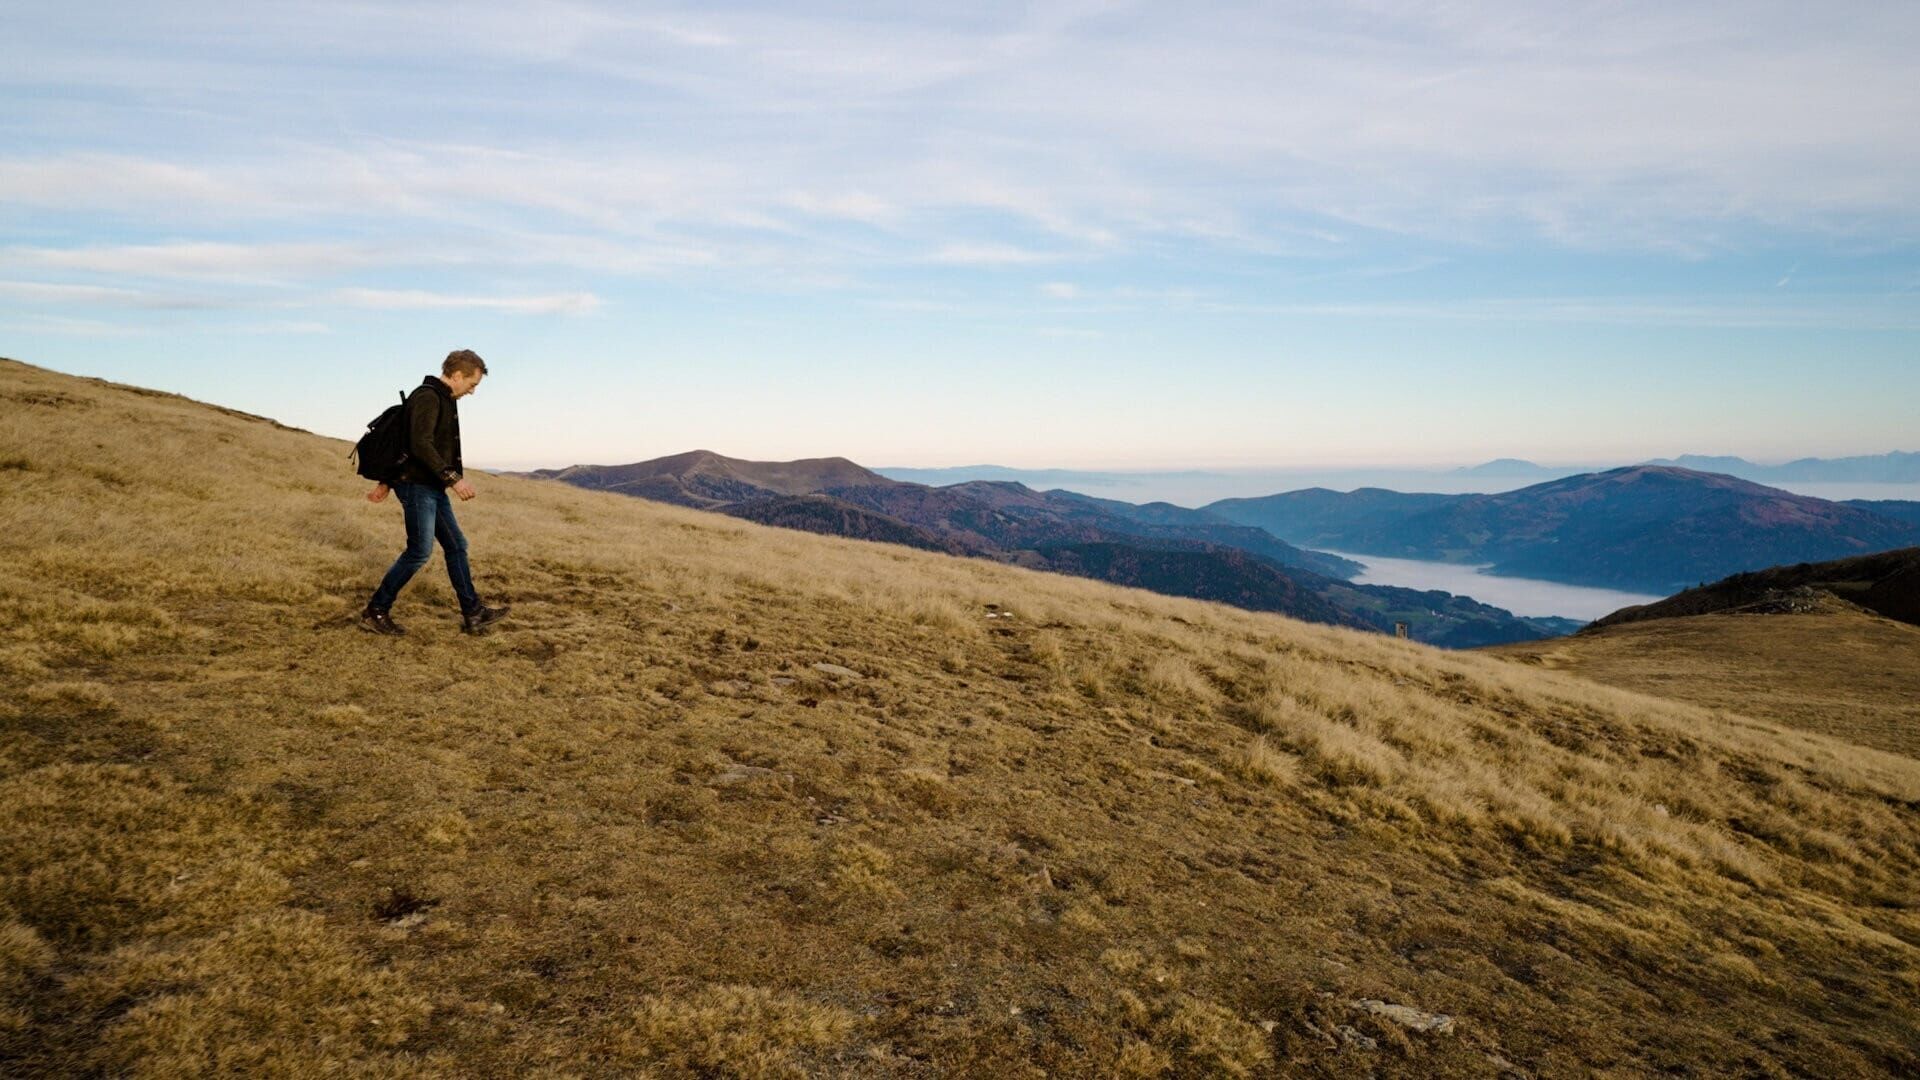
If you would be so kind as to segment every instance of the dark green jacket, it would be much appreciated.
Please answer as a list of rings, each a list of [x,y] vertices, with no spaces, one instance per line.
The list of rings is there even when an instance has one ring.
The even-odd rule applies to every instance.
[[[396,478],[397,482],[429,484],[441,488],[449,487],[461,478],[463,469],[457,403],[450,388],[440,378],[429,376],[408,396],[406,410],[409,433],[407,456]]]

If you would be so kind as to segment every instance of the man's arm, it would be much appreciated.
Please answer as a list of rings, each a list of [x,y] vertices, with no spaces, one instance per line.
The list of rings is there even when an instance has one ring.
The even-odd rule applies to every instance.
[[[443,487],[451,486],[460,479],[432,442],[441,404],[438,394],[428,390],[414,393],[408,409],[409,433],[409,455],[440,479]]]

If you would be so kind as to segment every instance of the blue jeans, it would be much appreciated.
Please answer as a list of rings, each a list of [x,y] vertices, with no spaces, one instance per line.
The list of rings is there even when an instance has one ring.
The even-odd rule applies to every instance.
[[[386,574],[370,602],[370,607],[378,611],[389,611],[399,592],[430,559],[436,537],[443,548],[449,578],[464,613],[475,611],[481,604],[473,585],[467,554],[467,542],[457,523],[447,491],[430,485],[397,482],[392,487],[404,510],[407,546]]]

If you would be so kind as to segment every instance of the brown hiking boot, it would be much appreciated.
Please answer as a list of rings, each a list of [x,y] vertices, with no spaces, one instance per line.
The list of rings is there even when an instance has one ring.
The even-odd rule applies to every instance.
[[[404,636],[405,630],[392,620],[389,613],[368,607],[360,614],[359,625],[364,629],[379,634],[393,636]]]
[[[510,605],[502,605],[498,607],[490,607],[483,604],[472,611],[463,613],[462,622],[462,631],[469,634],[480,634],[487,627],[505,617],[510,609]]]

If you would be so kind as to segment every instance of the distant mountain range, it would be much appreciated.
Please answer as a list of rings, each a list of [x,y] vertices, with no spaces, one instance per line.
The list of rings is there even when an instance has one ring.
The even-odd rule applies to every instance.
[[[1543,466],[1523,459],[1501,458],[1478,465],[1461,467],[1452,471],[1456,476],[1507,479],[1545,480],[1572,475],[1591,470],[1581,467],[1565,467]]]
[[[1224,495],[1241,496],[1248,492],[1294,490],[1317,486],[1343,490],[1364,487],[1423,492],[1486,493],[1618,467],[1603,464],[1547,465],[1510,457],[1458,468],[1360,467],[1191,469],[1159,471],[1025,469],[988,464],[941,468],[884,467],[874,471],[891,478],[930,484],[950,484],[979,479],[1018,481],[1038,489],[1063,487],[1124,496],[1131,491],[1149,491],[1193,505]],[[1767,484],[1920,484],[1920,452],[1900,452],[1826,459],[1805,458],[1779,465],[1762,465],[1734,456],[1685,455],[1640,462],[1724,474]]]
[[[1364,554],[1490,565],[1490,573],[1645,592],[1669,593],[1745,570],[1876,552],[1920,542],[1920,522],[1911,519],[1904,503],[1853,505],[1797,495],[1730,476],[1670,466],[1633,466],[1553,480],[1497,495],[1408,494],[1369,488],[1347,493],[1312,489],[1256,498],[1221,500],[1202,508],[1228,520],[1260,527],[1290,542]]]
[[[1684,454],[1676,458],[1651,459],[1637,464],[1674,467],[1732,476],[1762,483],[1870,483],[1909,484],[1920,483],[1920,453],[1895,451],[1890,453],[1826,459],[1808,457],[1776,465],[1758,464],[1737,456]],[[1604,470],[1590,466],[1543,466],[1522,459],[1504,458],[1455,470],[1453,475],[1503,479],[1527,479],[1542,481]]]
[[[1895,452],[1885,454],[1845,457],[1832,459],[1804,458],[1777,465],[1759,465],[1738,457],[1722,456],[1683,455],[1679,458],[1653,460],[1646,464],[1673,466],[1734,476],[1759,482],[1882,483],[1920,483],[1920,452]]]
[[[977,480],[938,487],[893,479],[839,457],[782,462],[749,462],[702,450],[621,466],[583,465],[531,474],[579,486],[705,509],[773,525],[981,557],[1328,623],[1390,632],[1395,621],[1406,621],[1420,641],[1458,647],[1528,639],[1567,632],[1579,624],[1570,620],[1524,619],[1473,600],[1444,593],[1348,584],[1363,567],[1353,561],[1289,544],[1261,528],[1166,503],[1135,504],[1059,490],[1040,492],[1018,482]]]
[[[977,481],[940,487],[891,480],[841,457],[755,463],[702,450],[623,466],[577,466],[533,475],[704,509],[715,509],[752,520],[868,539],[884,539],[958,554],[1001,555],[1063,544],[1124,540],[1136,545],[1183,549],[1225,548],[1253,553],[1278,564],[1343,579],[1362,569],[1351,560],[1295,547],[1258,528],[1236,524],[1207,513],[1160,503],[1141,506],[1062,491],[1037,492],[1017,482]]]

